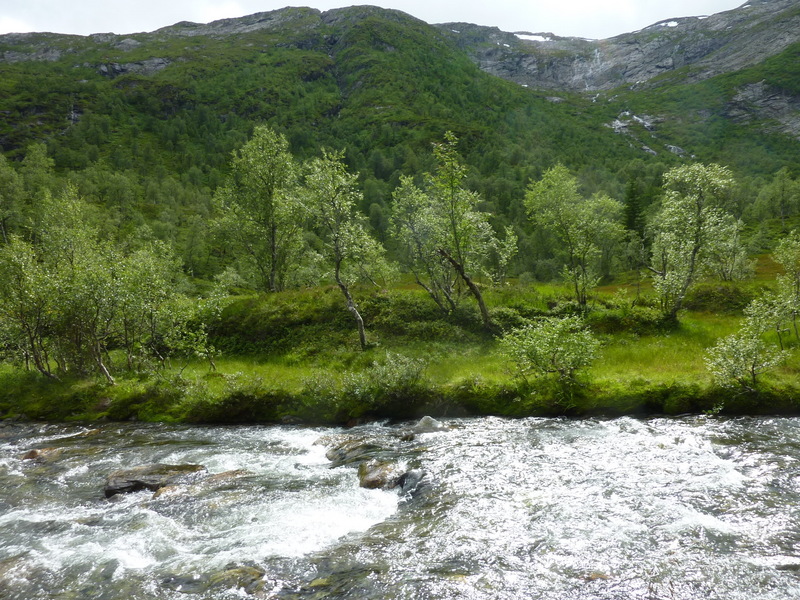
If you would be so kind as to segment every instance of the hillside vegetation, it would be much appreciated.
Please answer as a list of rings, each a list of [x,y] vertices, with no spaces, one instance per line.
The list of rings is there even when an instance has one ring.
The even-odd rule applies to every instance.
[[[481,71],[453,36],[397,11],[356,7],[326,12],[291,8],[205,25],[183,23],[153,33],[80,37],[45,34],[0,35],[0,226],[0,380],[0,414],[47,418],[125,418],[224,421],[296,419],[337,423],[367,417],[409,417],[424,413],[561,414],[679,413],[689,411],[796,412],[800,275],[798,139],[787,133],[785,114],[763,100],[778,90],[789,113],[796,91],[797,45],[743,69],[697,80],[687,66],[646,85],[588,94],[527,88]]]

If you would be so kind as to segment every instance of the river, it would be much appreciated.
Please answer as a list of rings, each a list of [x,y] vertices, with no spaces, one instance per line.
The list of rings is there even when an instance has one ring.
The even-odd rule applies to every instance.
[[[202,427],[140,424],[67,425],[0,422],[0,598],[9,600],[290,598],[632,600],[783,600],[800,597],[800,420],[788,418],[718,418],[695,416],[679,418],[589,420],[480,418],[443,420],[441,430],[408,434],[413,424],[371,424],[347,430],[281,426]],[[325,451],[344,440],[354,440],[400,470],[419,469],[427,474],[414,494],[361,488],[355,464],[332,468]],[[104,497],[106,478],[113,471],[151,463],[204,465],[206,477],[183,486]],[[44,449],[37,458],[23,458],[31,449]]]

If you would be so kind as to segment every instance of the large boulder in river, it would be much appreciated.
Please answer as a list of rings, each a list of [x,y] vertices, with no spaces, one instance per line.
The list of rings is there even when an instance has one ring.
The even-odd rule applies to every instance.
[[[399,467],[395,464],[387,462],[375,460],[370,460],[359,465],[358,472],[360,487],[368,489],[391,489],[397,486],[401,473]]]
[[[156,463],[113,472],[108,476],[104,490],[107,499],[117,494],[134,492],[142,490],[156,491],[162,487],[184,483],[190,483],[195,481],[206,472],[206,468],[201,465],[188,464],[184,465],[171,465]]]

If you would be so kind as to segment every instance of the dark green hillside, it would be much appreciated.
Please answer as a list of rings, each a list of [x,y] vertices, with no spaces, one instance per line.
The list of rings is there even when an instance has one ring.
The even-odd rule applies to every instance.
[[[436,29],[401,13],[371,8],[351,8],[324,14],[295,8],[265,14],[282,22],[277,27],[237,32],[183,24],[148,35],[79,37],[50,35],[4,36],[0,41],[2,81],[0,143],[6,156],[17,157],[30,142],[45,140],[59,170],[82,170],[99,161],[116,170],[134,170],[142,176],[171,175],[197,186],[216,186],[232,149],[242,144],[254,123],[266,122],[287,135],[297,156],[308,156],[324,145],[347,149],[350,166],[360,171],[365,181],[374,180],[372,195],[385,200],[399,173],[415,173],[429,154],[430,143],[451,129],[463,140],[468,160],[481,174],[475,181],[504,207],[534,173],[559,160],[580,169],[591,155],[602,155],[605,162],[625,161],[633,155],[625,142],[613,138],[585,112],[586,100],[565,95],[561,104],[483,73]]]

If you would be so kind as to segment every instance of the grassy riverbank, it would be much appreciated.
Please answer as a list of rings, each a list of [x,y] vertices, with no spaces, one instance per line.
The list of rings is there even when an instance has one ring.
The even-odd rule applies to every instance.
[[[274,422],[282,420],[337,424],[364,418],[414,418],[423,414],[442,415],[489,414],[511,416],[544,415],[637,415],[716,411],[732,414],[800,413],[800,353],[794,351],[780,367],[762,376],[756,391],[715,387],[704,363],[704,352],[718,339],[738,329],[742,307],[758,292],[759,283],[738,285],[708,284],[697,288],[677,326],[665,327],[645,296],[637,298],[632,287],[607,288],[598,293],[586,321],[603,342],[599,358],[572,383],[547,378],[521,379],[501,351],[497,337],[484,331],[477,311],[466,300],[457,312],[445,318],[422,292],[410,286],[397,286],[389,290],[360,289],[360,306],[367,322],[371,348],[362,353],[350,318],[336,289],[324,288],[263,296],[241,296],[228,307],[212,335],[219,352],[214,371],[206,361],[185,359],[149,373],[120,376],[114,386],[93,378],[50,380],[10,365],[0,367],[0,416],[60,420],[139,420],[205,422]],[[512,286],[486,294],[497,325],[507,330],[539,316],[564,313],[573,309],[561,288],[554,286]]]

